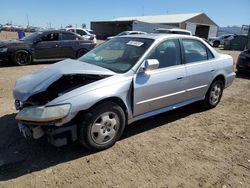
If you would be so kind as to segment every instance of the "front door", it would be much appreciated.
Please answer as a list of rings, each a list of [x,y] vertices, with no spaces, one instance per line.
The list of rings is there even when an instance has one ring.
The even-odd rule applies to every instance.
[[[181,62],[181,57],[179,41],[174,39],[170,39],[172,40],[167,40],[161,43],[154,49],[152,53],[147,59],[157,59],[159,62],[159,68],[145,73],[137,73],[134,77],[134,116],[136,116],[159,109],[175,104],[185,101],[186,94],[185,87],[186,71],[185,66]]]
[[[59,58],[60,56],[61,51],[59,41],[59,33],[48,33],[41,37],[41,41],[40,41],[34,45],[34,49],[35,59],[50,59]]]

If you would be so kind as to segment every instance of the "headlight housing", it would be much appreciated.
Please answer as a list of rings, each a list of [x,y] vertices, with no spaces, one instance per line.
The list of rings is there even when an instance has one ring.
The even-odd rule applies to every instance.
[[[0,53],[7,52],[7,49],[9,48],[4,48],[0,47]]]
[[[38,106],[26,107],[24,108],[17,114],[16,119],[19,120],[24,121],[43,122],[49,122],[62,119],[68,115],[70,110],[71,106],[70,104],[60,104],[62,105],[50,106]]]

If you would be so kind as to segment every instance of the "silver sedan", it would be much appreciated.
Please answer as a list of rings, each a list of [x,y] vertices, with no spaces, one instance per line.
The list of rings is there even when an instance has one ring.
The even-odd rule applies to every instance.
[[[117,37],[106,42],[89,52],[77,60],[68,59],[49,66],[17,80],[13,92],[16,108],[19,112],[16,117],[20,131],[27,138],[39,138],[45,135],[54,146],[59,146],[78,140],[86,147],[94,150],[102,150],[112,146],[121,136],[126,125],[138,120],[171,110],[198,101],[203,101],[205,108],[214,108],[220,101],[224,89],[232,84],[235,76],[232,57],[227,55],[217,53],[214,49],[201,39],[193,36],[175,35],[146,34],[131,36]]]

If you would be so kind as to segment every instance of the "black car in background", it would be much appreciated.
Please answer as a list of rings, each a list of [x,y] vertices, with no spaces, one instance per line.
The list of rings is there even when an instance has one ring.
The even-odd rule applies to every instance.
[[[236,67],[239,73],[249,73],[250,75],[250,49],[246,50],[240,53],[240,55],[239,55]]]
[[[73,59],[78,58],[83,55],[87,52],[95,47],[95,43],[91,41],[85,39],[79,35],[71,32],[58,30],[54,30],[52,31],[48,31],[36,32],[29,35],[19,40],[10,40],[0,41],[0,60],[6,60],[11,61],[17,65],[26,65],[30,64],[35,61],[58,61],[67,58],[71,58]]]

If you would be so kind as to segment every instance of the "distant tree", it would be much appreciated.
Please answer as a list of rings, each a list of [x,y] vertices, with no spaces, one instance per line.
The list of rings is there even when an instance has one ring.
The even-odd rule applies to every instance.
[[[86,24],[84,22],[82,25],[82,28],[86,28]]]

